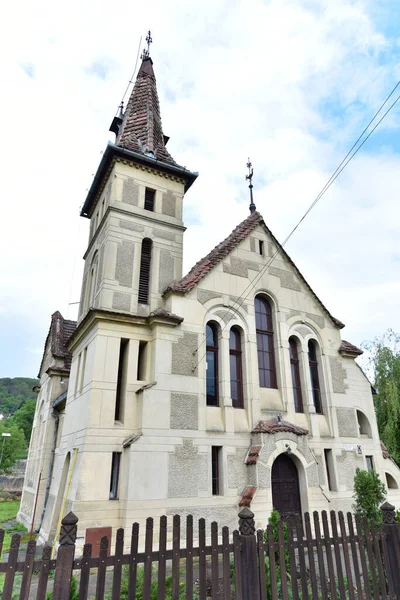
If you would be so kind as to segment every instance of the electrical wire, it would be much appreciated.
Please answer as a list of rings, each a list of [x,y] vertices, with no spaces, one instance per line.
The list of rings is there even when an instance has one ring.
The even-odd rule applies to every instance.
[[[233,306],[226,310],[224,317],[232,310],[237,314],[239,309],[247,298],[256,284],[292,236],[311,211],[345,168],[363,146],[372,134],[400,99],[400,94],[396,99],[389,107],[383,115],[359,145],[357,145],[363,137],[378,115],[399,86],[400,82],[399,80],[393,89],[376,112],[370,121],[334,172],[307,210],[276,251],[267,263],[249,284],[243,293],[234,301],[233,305],[238,304],[237,310]],[[207,353],[205,351],[194,368],[195,371]],[[195,355],[205,343],[205,337],[194,353]],[[222,333],[228,325],[227,323],[221,328],[219,339],[221,339]]]
[[[142,41],[142,37],[141,35],[138,47],[137,55],[134,70],[126,88],[122,98],[121,103],[123,103],[129,88],[129,87],[133,82],[137,67],[139,56]],[[119,107],[118,107],[116,112],[118,112]]]

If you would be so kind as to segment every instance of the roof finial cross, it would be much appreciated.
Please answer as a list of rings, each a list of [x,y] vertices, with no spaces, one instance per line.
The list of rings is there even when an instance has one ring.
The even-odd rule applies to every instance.
[[[253,174],[252,162],[251,164],[249,157],[246,167],[247,165],[249,172],[247,176],[246,174],[246,180],[249,180],[250,198],[250,206],[249,204],[250,213],[252,214],[256,211],[256,207],[253,201],[253,186],[252,182]]]
[[[146,38],[147,45],[147,49],[143,49],[143,51],[141,55],[141,59],[144,60],[150,57],[150,45],[153,41],[151,35],[151,31],[149,30],[147,35]]]

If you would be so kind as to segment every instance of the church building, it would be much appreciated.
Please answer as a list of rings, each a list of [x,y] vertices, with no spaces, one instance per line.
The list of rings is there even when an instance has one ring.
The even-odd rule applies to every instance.
[[[115,530],[160,515],[189,514],[236,528],[239,506],[251,506],[258,527],[265,527],[273,507],[286,517],[314,510],[351,510],[355,468],[376,470],[387,487],[389,501],[400,508],[400,472],[379,440],[371,385],[355,360],[363,351],[341,338],[344,324],[330,313],[274,236],[251,200],[250,211],[232,232],[183,276],[184,197],[196,183],[197,173],[180,166],[170,154],[162,127],[153,62],[146,50],[126,109],[113,119],[110,129],[117,137],[107,145],[80,214],[91,221],[85,261],[78,322],[67,320],[57,311],[52,316],[39,373],[40,385],[19,518],[39,531],[39,540],[55,541],[62,516],[71,510],[78,516],[78,543],[84,544],[86,529],[108,526]]]

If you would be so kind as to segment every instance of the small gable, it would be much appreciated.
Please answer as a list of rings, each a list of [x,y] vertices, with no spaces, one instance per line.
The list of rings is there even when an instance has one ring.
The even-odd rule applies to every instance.
[[[72,355],[67,346],[69,339],[75,331],[77,324],[75,321],[64,319],[60,312],[56,311],[52,316],[49,331],[45,343],[44,351],[39,371],[38,378],[51,367],[66,373],[69,373],[71,367]]]

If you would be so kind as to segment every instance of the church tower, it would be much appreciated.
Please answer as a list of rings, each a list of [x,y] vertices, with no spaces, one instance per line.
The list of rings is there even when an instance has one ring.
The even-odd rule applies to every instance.
[[[71,509],[78,515],[81,532],[94,521],[98,510],[99,520],[114,527],[123,524],[127,500],[132,493],[128,488],[132,483],[129,448],[132,441],[152,419],[156,408],[151,399],[154,390],[143,391],[154,386],[156,369],[163,358],[163,349],[154,342],[160,326],[168,329],[177,327],[182,320],[165,310],[162,294],[166,287],[182,277],[183,226],[182,215],[183,197],[198,176],[178,164],[167,150],[168,137],[163,133],[153,62],[147,49],[142,53],[142,62],[125,112],[121,105],[119,113],[113,120],[109,130],[116,134],[115,143],[108,143],[81,212],[82,217],[90,219],[89,243],[84,256],[85,263],[77,328],[69,343],[72,361],[63,429],[58,432],[57,449],[54,456],[53,479],[46,503],[40,537],[44,540],[56,540],[61,518]]]
[[[120,107],[120,114],[114,118],[110,128],[116,135],[116,142],[108,144],[80,215],[91,220],[88,248],[86,252],[79,316],[80,321],[94,308],[147,316],[160,306],[162,291],[174,280],[179,280],[182,275],[182,256],[183,236],[182,205],[184,195],[197,176],[175,162],[166,147],[169,138],[163,134],[157,89],[152,60],[148,52],[144,50],[142,63],[125,112]]]

